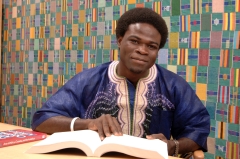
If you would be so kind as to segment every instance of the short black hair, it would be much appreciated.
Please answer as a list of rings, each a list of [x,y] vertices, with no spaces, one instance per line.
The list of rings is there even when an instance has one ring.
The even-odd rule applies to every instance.
[[[166,24],[164,20],[159,14],[148,8],[135,8],[128,11],[127,11],[121,16],[117,22],[116,33],[116,35],[117,39],[124,36],[126,31],[128,30],[129,25],[137,23],[147,23],[151,25],[157,29],[161,36],[161,39],[159,49],[163,47],[164,47],[165,44],[167,40],[168,34],[168,29]]]

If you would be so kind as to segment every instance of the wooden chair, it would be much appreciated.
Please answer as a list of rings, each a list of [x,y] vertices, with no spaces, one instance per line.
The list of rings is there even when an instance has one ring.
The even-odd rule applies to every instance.
[[[204,159],[204,152],[201,150],[195,150],[197,151],[192,152],[182,155],[180,155],[180,158],[189,159],[192,157],[194,159]]]

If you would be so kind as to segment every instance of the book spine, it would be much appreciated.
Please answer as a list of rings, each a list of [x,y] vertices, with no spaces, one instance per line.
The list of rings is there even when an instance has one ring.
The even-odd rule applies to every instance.
[[[41,140],[47,137],[47,135],[40,135],[38,136],[33,136],[25,138],[21,138],[13,140],[1,141],[0,139],[0,148],[3,147],[4,147],[20,144],[34,141]]]

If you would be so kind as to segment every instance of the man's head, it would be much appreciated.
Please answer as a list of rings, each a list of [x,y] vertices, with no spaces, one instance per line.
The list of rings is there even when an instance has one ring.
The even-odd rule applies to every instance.
[[[165,44],[168,36],[168,29],[166,24],[162,17],[158,14],[150,9],[146,8],[135,8],[126,12],[122,15],[118,21],[116,29],[116,35],[117,39],[124,36],[126,31],[128,30],[129,25],[137,23],[146,23],[151,25],[160,33],[161,37],[161,39],[159,49],[163,47],[164,47]]]
[[[144,8],[137,8],[130,10],[123,14],[119,20],[117,25],[116,32],[118,46],[120,53],[120,58],[117,70],[118,75],[125,77],[132,82],[136,84],[139,79],[147,76],[150,68],[153,66],[156,61],[158,54],[159,49],[163,47],[166,42],[167,37],[168,33],[167,27],[164,20],[155,12],[150,9]]]

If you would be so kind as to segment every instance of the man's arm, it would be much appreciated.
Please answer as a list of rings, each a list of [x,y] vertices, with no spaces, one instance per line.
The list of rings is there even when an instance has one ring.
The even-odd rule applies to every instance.
[[[179,154],[184,154],[190,152],[192,152],[196,150],[200,149],[200,146],[192,140],[188,138],[180,138],[179,140],[178,138],[179,146]],[[174,145],[172,149],[175,151],[175,142]],[[169,141],[173,142],[172,140]]]
[[[184,154],[190,152],[192,152],[196,150],[200,149],[200,146],[196,144],[193,140],[186,138],[180,138],[179,140],[178,138],[179,146],[179,152],[177,153],[182,154]],[[173,140],[167,140],[167,139],[164,135],[160,133],[161,134],[155,134],[149,135],[148,134],[147,139],[158,139],[163,141],[167,143],[168,149],[168,155],[173,155],[175,152],[176,146]]]
[[[185,154],[189,152],[192,152],[196,150],[200,149],[200,146],[198,145],[192,140],[188,138],[180,138],[179,140],[178,138],[179,146],[179,152],[177,153],[181,154]],[[168,151],[171,152],[171,155],[175,154],[176,145],[175,144],[173,140],[168,140]],[[170,153],[169,154],[170,156]]]
[[[36,131],[44,132],[50,134],[57,132],[71,131],[70,130],[70,124],[72,120],[73,119],[68,117],[62,116],[55,116],[46,120],[37,127],[36,126]],[[77,121],[76,119],[74,126],[74,130],[82,130],[87,129],[87,126],[90,121],[87,119],[78,119]]]
[[[100,117],[96,119],[81,119],[79,118],[75,121],[74,126],[74,130],[84,130],[88,129],[96,131],[98,131],[99,135],[102,140],[107,136],[110,136],[111,134],[118,135],[122,135],[122,131],[120,126],[116,118],[112,117],[113,116],[106,114],[108,115],[103,115]],[[70,124],[73,118],[71,118],[63,116],[56,116],[48,119],[39,125],[36,129],[36,131],[44,132],[50,134],[57,132],[70,131]]]

